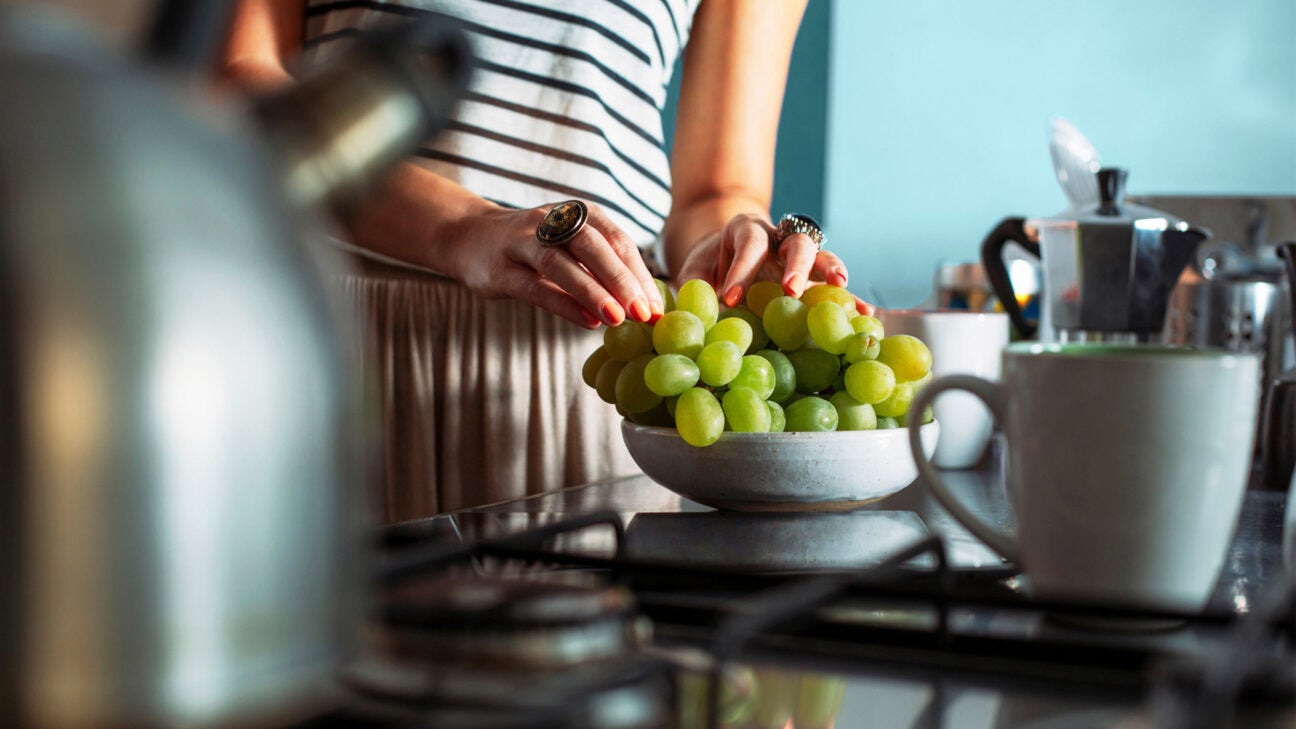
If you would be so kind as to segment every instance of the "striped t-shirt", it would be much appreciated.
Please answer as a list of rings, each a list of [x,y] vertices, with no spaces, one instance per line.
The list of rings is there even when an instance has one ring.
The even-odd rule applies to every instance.
[[[674,64],[687,39],[698,0],[411,0],[407,2],[379,2],[371,0],[311,0],[307,12],[305,59],[320,59],[356,29],[388,25],[396,17],[432,10],[461,19],[479,60],[469,90],[447,129],[418,152],[422,164],[490,200],[509,207],[529,208],[573,197],[597,203],[642,247],[657,239],[670,208],[670,172],[664,148],[661,113]]]

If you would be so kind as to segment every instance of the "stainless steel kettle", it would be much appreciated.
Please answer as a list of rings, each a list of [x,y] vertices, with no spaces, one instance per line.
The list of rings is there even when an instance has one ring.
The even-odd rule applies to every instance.
[[[1259,465],[1256,484],[1259,488],[1274,490],[1289,488],[1296,470],[1296,369],[1290,369],[1268,379],[1263,395],[1257,459]],[[1287,275],[1291,325],[1296,326],[1296,242],[1288,242],[1277,246],[1278,256],[1282,259]]]
[[[0,16],[0,282],[0,713],[0,726],[275,726],[319,708],[350,645],[363,541],[356,407],[331,309],[318,276],[320,262],[305,243],[319,228],[322,203],[340,201],[435,130],[464,86],[469,57],[463,35],[431,20],[357,42],[346,55],[248,113],[194,94],[192,79],[156,63],[169,57],[197,61],[193,45],[173,40],[215,36],[210,3],[165,2],[151,65],[116,57],[67,23],[16,12]],[[345,143],[345,132],[366,126],[363,146]]]
[[[1004,261],[1004,245],[1013,240],[1040,259],[1044,270],[1043,294],[1039,330],[1040,339],[1055,341],[1086,340],[1150,341],[1160,335],[1171,290],[1207,233],[1164,213],[1125,202],[1126,170],[1106,167],[1097,173],[1100,202],[1050,218],[1027,219],[1015,217],[1002,220],[981,244],[982,261],[997,296],[1022,337],[1036,336],[1036,327],[1024,317]]]

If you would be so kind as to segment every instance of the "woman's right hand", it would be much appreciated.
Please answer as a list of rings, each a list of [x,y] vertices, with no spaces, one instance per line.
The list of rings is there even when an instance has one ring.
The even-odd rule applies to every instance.
[[[531,303],[588,329],[618,325],[627,318],[642,322],[654,321],[665,311],[661,295],[633,241],[599,207],[588,203],[588,220],[581,230],[563,245],[543,246],[536,237],[536,228],[552,205],[523,210],[481,206],[457,219],[447,237],[446,257],[440,269],[486,298],[511,298]]]

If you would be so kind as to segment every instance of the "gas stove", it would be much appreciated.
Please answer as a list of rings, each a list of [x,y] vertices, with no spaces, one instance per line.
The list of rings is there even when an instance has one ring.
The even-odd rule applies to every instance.
[[[503,537],[462,517],[393,528],[384,533],[375,602],[366,622],[360,656],[345,673],[342,708],[308,727],[532,727],[618,728],[681,727],[1029,726],[1192,727],[1289,725],[1296,716],[1296,663],[1293,659],[1296,583],[1287,578],[1242,612],[1221,608],[1193,615],[1106,605],[1034,600],[1023,594],[1020,577],[1007,567],[951,568],[941,539],[921,536],[865,568],[761,571],[690,565],[643,557],[644,550],[627,549],[626,528],[617,513],[577,515]]]

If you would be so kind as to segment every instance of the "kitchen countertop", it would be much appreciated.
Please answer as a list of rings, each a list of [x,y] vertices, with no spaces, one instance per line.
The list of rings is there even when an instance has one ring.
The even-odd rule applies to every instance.
[[[546,494],[446,514],[423,523],[452,520],[458,532],[468,539],[493,537],[556,522],[573,515],[613,511],[633,530],[636,516],[651,514],[717,514],[715,510],[682,497],[641,475],[586,484]],[[1281,492],[1248,490],[1236,532],[1210,605],[1210,608],[1246,610],[1246,605],[1284,571],[1281,544],[1286,495]],[[913,484],[893,495],[854,511],[836,514],[803,514],[797,518],[843,533],[857,534],[859,528],[839,527],[835,522],[889,519],[903,522],[886,533],[903,535],[905,516],[916,515],[921,525],[911,521],[912,528],[943,537],[952,566],[965,568],[998,567],[1004,563],[998,556],[961,526],[921,484]],[[948,482],[962,497],[971,510],[1001,528],[1012,529],[1012,512],[996,467],[977,470],[942,472]],[[858,542],[854,561],[864,565],[884,557],[897,545],[893,539],[879,546]],[[597,552],[610,551],[610,535],[592,534],[574,548]],[[807,553],[802,557],[810,562],[828,557],[828,566],[844,566],[850,555],[819,555]],[[725,512],[726,516],[749,524],[762,521],[762,515]],[[735,545],[734,552],[762,549],[753,538],[750,544]],[[825,540],[820,543],[824,548],[840,549],[841,541]],[[735,529],[725,535],[742,540],[744,529]],[[702,519],[696,522],[713,529],[717,521]],[[665,555],[688,560],[689,554]]]
[[[399,525],[397,531],[451,530],[464,540],[492,538],[594,512],[613,512],[626,524],[625,556],[705,567],[720,567],[728,559],[740,568],[781,570],[849,568],[874,564],[898,548],[930,534],[943,538],[951,565],[963,571],[1005,574],[1003,561],[956,523],[920,483],[854,512],[789,515],[722,513],[683,498],[642,475],[599,482]],[[907,671],[857,660],[838,665],[790,660],[796,649],[779,654],[743,653],[759,677],[799,675],[840,683],[842,694],[836,713],[836,729],[859,726],[904,727],[939,726],[997,729],[1011,727],[1174,726],[1200,708],[1191,706],[1191,691],[1180,708],[1158,697],[1159,686],[1112,688],[1072,682],[1069,686],[1026,676],[988,681],[923,665]],[[1285,493],[1248,491],[1237,530],[1208,610],[1243,615],[1284,573],[1281,550]],[[1131,647],[1158,655],[1199,657],[1219,654],[1219,632],[1197,631],[1197,626],[1143,633],[1088,633],[1052,622],[1047,616],[1016,617],[970,611],[954,617],[956,629],[974,635],[997,633],[1020,639]],[[1002,528],[1012,528],[1012,515],[994,457],[980,470],[944,473],[973,511]],[[611,556],[616,539],[611,529],[593,529],[561,536],[552,546],[559,551]],[[1283,701],[1277,710],[1278,726],[1296,716],[1296,707]],[[1234,716],[1234,726],[1252,725],[1255,714]]]

